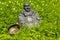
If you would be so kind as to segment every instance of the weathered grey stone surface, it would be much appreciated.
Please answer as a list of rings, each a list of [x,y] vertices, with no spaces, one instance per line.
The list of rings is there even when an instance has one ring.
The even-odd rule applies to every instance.
[[[19,17],[18,21],[19,19],[19,23],[20,23],[24,26],[31,26],[29,27],[37,25],[40,21],[41,23],[41,20],[39,16],[38,15],[34,10],[30,9],[30,5],[27,3],[25,3],[24,6],[24,10],[20,13]]]

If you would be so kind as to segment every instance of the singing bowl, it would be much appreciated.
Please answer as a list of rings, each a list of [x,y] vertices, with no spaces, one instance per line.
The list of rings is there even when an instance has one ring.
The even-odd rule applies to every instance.
[[[20,26],[17,24],[13,24],[15,25],[11,25],[8,30],[8,31],[11,35],[15,34],[20,30]]]

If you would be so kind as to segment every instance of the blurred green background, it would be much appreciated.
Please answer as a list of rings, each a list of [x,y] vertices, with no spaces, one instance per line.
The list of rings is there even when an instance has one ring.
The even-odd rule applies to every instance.
[[[0,40],[60,40],[60,0],[0,0]],[[9,35],[8,31],[7,31],[10,26],[16,23],[18,23],[18,17],[20,13],[21,10],[23,10],[23,5],[25,2],[29,2],[31,6],[31,8],[37,12],[38,12],[39,16],[41,16],[41,17],[43,21],[39,26],[39,28],[29,29],[25,28],[25,27],[21,29],[19,33],[13,36]]]

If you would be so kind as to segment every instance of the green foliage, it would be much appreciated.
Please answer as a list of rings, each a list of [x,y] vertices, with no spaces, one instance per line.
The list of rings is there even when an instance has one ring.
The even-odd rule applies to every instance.
[[[60,40],[60,0],[0,0],[0,40]],[[31,8],[37,12],[38,12],[39,16],[41,16],[41,17],[43,21],[39,26],[39,28],[37,28],[29,29],[25,27],[21,28],[20,32],[17,34],[13,36],[9,35],[8,30],[9,27],[13,24],[17,23],[18,21],[18,17],[20,12],[23,8],[23,4],[26,2],[29,2],[31,6]]]

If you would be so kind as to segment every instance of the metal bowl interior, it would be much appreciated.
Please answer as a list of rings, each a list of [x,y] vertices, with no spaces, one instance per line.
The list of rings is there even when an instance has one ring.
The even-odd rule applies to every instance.
[[[13,24],[15,25],[11,25],[8,30],[10,34],[15,34],[19,31],[20,27],[18,24]]]

